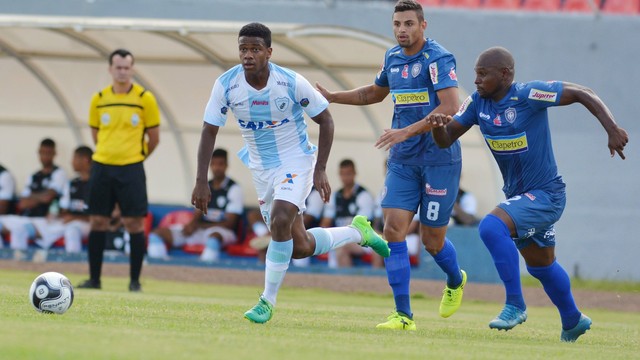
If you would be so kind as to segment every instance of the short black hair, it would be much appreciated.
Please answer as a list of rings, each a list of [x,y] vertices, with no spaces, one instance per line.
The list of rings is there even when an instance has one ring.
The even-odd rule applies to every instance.
[[[398,12],[411,11],[415,11],[416,14],[420,22],[424,21],[424,14],[423,9],[421,4],[414,0],[399,0],[396,4],[394,10],[394,14]]]
[[[228,154],[226,150],[221,148],[218,148],[214,150],[212,154],[212,158],[223,158],[227,163],[228,159]]]
[[[56,145],[54,140],[50,138],[46,138],[42,140],[40,144],[41,147],[47,147],[55,149]]]
[[[242,27],[239,33],[238,37],[257,37],[263,39],[267,47],[271,47],[271,30],[266,26],[260,23],[255,22],[246,25]]]
[[[341,161],[339,165],[339,168],[351,167],[352,168],[355,170],[355,164],[353,160],[349,159],[345,159]]]
[[[115,49],[109,56],[109,65],[113,65],[113,58],[117,55],[124,58],[128,56],[131,56],[132,60],[132,66],[134,62],[134,57],[132,53],[129,51],[125,49]]]
[[[89,147],[84,145],[77,147],[74,152],[74,154],[90,159],[91,159],[93,154],[93,150]]]

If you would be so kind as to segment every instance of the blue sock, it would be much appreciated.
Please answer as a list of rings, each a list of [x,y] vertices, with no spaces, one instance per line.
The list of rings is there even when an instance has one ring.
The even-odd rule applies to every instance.
[[[519,259],[518,251],[510,235],[509,230],[505,223],[496,216],[489,214],[479,223],[479,232],[482,240],[492,257],[498,273],[504,285],[506,293],[506,304],[515,306],[523,310],[527,310],[522,293],[520,278]]]
[[[460,286],[462,282],[462,277],[459,266],[457,260],[457,256],[456,251],[454,246],[449,239],[445,238],[444,246],[433,258],[439,266],[447,275],[447,286],[452,289]]]
[[[410,282],[410,265],[408,251],[406,241],[399,242],[389,242],[390,256],[384,260],[389,283],[392,288],[397,312],[399,312],[411,318],[413,314],[411,311],[409,286]]]
[[[541,282],[545,291],[560,313],[563,329],[567,330],[576,326],[580,318],[581,314],[576,305],[571,292],[570,285],[570,280],[568,275],[561,265],[554,261],[551,265],[544,267],[526,267],[529,273]]]

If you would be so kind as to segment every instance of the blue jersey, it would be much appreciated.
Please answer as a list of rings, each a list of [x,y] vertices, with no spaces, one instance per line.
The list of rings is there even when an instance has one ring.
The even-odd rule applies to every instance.
[[[504,183],[503,191],[508,198],[534,190],[563,191],[565,186],[558,172],[551,142],[547,108],[559,104],[563,88],[562,82],[552,82],[534,81],[527,83],[514,83],[505,97],[498,102],[482,98],[475,92],[464,102],[454,119],[465,126],[479,125],[484,138],[500,169]]]
[[[387,50],[382,68],[375,80],[376,85],[389,88],[394,104],[394,112],[392,122],[392,129],[403,128],[421,120],[434,110],[440,103],[435,91],[458,86],[457,78],[455,70],[456,64],[454,56],[436,42],[428,38],[422,50],[413,56],[406,56],[399,45]],[[389,161],[407,165],[440,165],[457,163],[461,161],[460,145],[457,141],[449,148],[441,149],[434,142],[430,131],[419,136],[415,136],[393,146],[390,151]]]

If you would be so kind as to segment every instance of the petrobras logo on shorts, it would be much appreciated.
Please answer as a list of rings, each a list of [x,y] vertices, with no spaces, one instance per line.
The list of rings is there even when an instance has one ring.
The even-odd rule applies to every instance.
[[[446,196],[447,194],[447,189],[436,189],[431,187],[429,183],[425,183],[427,184],[425,186],[427,195],[442,196]]]
[[[550,92],[537,89],[531,89],[531,90],[528,97],[530,99],[549,102],[556,102],[557,96],[557,92]]]
[[[501,136],[495,136],[485,135],[485,139],[488,145],[492,151],[497,155],[507,155],[516,154],[528,151],[528,143],[527,139],[526,132],[523,132],[518,134],[513,135]]]
[[[238,119],[238,123],[241,128],[245,129],[249,129],[254,131],[267,129],[271,129],[279,127],[285,124],[291,122],[287,119],[279,121],[257,121],[257,122]]]
[[[430,104],[430,100],[428,91],[425,87],[424,89],[419,89],[412,91],[411,90],[404,92],[394,92],[392,96],[394,102],[396,107],[406,107],[427,106]]]

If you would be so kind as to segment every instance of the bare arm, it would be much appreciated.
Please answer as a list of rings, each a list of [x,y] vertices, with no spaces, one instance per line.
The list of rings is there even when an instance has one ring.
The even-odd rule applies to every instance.
[[[205,214],[207,213],[207,208],[211,195],[208,183],[208,172],[211,156],[212,155],[219,127],[204,122],[202,129],[197,156],[197,166],[196,183],[192,193],[191,203]]]
[[[155,149],[159,143],[159,128],[158,126],[146,129],[146,133],[148,137],[148,148],[146,156],[150,156]]]
[[[9,210],[10,201],[6,200],[0,200],[0,215],[7,214]]]
[[[374,84],[363,86],[352,90],[331,92],[326,89],[316,82],[316,89],[331,103],[335,103],[353,105],[367,105],[381,102],[389,93],[389,87],[381,87]]]
[[[608,134],[608,147],[612,157],[617,153],[622,159],[626,159],[623,151],[625,146],[628,142],[628,133],[617,125],[610,110],[594,91],[584,86],[572,83],[564,82],[562,95],[560,99],[559,105],[568,105],[577,102],[581,104],[591,112],[598,120]]]
[[[91,130],[92,138],[95,146],[96,143],[97,145],[97,138],[99,129],[97,128],[93,128],[92,126]]]
[[[445,148],[451,146],[456,140],[471,128],[467,127],[454,120],[452,116],[443,114],[433,113],[427,117],[426,121],[430,123],[432,127],[432,135],[436,144],[441,148]]]
[[[332,145],[334,133],[334,124],[333,119],[328,109],[326,109],[311,119],[320,126],[319,139],[318,154],[314,171],[314,185],[325,203],[329,201],[331,193],[330,185],[326,173],[326,166]]]
[[[385,131],[376,142],[375,146],[378,148],[384,148],[387,150],[391,148],[391,146],[404,141],[411,137],[423,134],[431,130],[431,124],[427,122],[425,118],[401,129],[385,129]],[[437,96],[441,103],[430,113],[439,113],[447,115],[452,115],[457,112],[459,107],[458,90],[455,86],[437,91]]]
[[[42,204],[50,204],[58,195],[56,191],[52,189],[48,189],[41,192],[36,193],[32,193],[30,196],[22,198],[19,201],[18,207],[21,209],[32,209]]]

